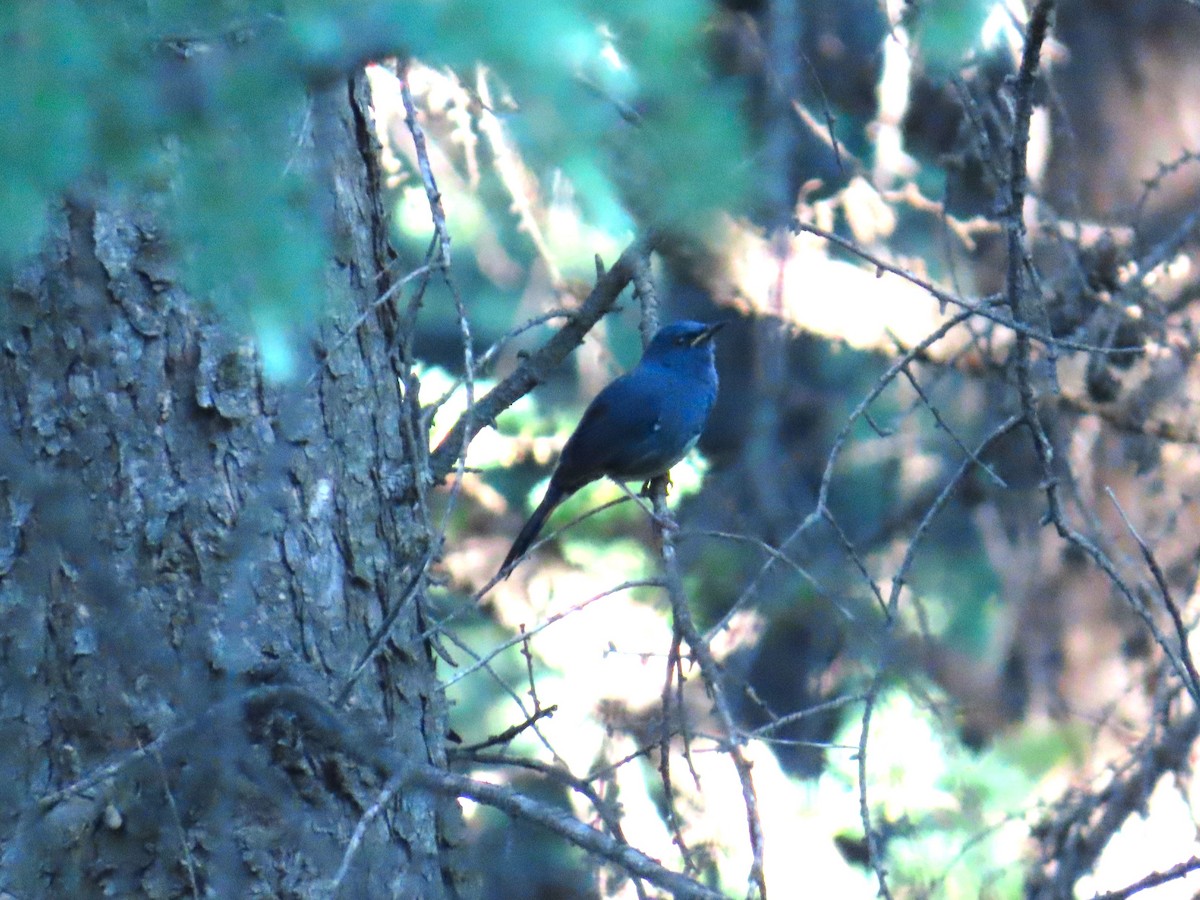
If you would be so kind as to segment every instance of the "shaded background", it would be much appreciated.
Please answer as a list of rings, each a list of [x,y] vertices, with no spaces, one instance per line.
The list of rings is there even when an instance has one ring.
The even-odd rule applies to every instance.
[[[358,659],[369,636],[399,607],[405,615],[347,708],[370,741],[500,783],[604,829],[731,896],[744,892],[753,862],[741,789],[726,738],[742,745],[754,768],[766,879],[776,896],[1094,896],[1196,862],[1196,684],[1183,634],[1191,631],[1199,554],[1194,304],[1200,176],[1200,10],[1187,2],[1055,2],[1033,94],[1027,172],[1013,172],[1013,108],[1029,10],[1018,2],[106,4],[104,11],[63,0],[0,12],[0,262],[4,265],[7,542],[0,546],[7,726],[19,739],[4,764],[16,777],[0,887],[48,896],[108,889],[186,896],[255,885],[318,895],[386,778],[335,742],[316,741],[292,709],[218,732],[237,737],[221,754],[169,757],[143,777],[174,805],[136,803],[127,784],[77,814],[80,825],[44,827],[27,797],[43,798],[255,685],[297,685],[328,699]],[[731,736],[692,662],[668,670],[676,617],[658,584],[662,561],[646,514],[610,484],[574,497],[554,516],[547,541],[504,583],[489,585],[584,404],[638,358],[645,301],[629,291],[566,361],[486,426],[468,446],[462,467],[433,485],[427,454],[494,384],[521,370],[637,234],[654,233],[658,317],[728,320],[717,349],[723,385],[699,452],[673,472],[682,585],[737,721]],[[595,897],[647,895],[611,864],[502,813],[467,800],[450,812],[396,804],[343,890],[390,896]],[[273,818],[303,824],[207,841],[232,796],[255,809],[247,783],[278,778]],[[1023,321],[1034,337],[1026,362],[1001,300],[1014,281],[1008,251],[1020,222]],[[1144,881],[1144,896],[1192,896],[1194,879]],[[385,875],[397,858],[429,857],[412,882]],[[105,842],[158,837],[157,852],[112,853]],[[1053,456],[1040,456],[1026,417],[1032,403]],[[80,409],[105,413],[110,438],[98,438]],[[1018,216],[1007,205],[1014,180],[1029,188]],[[431,225],[430,176],[446,221]]]

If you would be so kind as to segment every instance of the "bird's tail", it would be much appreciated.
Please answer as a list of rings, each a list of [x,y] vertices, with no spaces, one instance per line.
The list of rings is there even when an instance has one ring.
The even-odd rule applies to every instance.
[[[541,501],[514,541],[500,569],[506,578],[511,568],[519,558],[523,556],[539,535],[546,521],[554,510],[569,494],[552,481]]]

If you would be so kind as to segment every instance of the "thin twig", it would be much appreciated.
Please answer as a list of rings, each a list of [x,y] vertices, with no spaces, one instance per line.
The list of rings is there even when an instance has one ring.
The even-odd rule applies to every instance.
[[[443,683],[443,689],[448,688],[469,676],[492,661],[500,654],[511,647],[524,642],[566,617],[582,610],[599,600],[617,593],[641,587],[663,587],[663,581],[656,579],[644,579],[624,582],[581,601],[549,616],[532,628],[515,635],[495,646],[475,663],[463,671],[456,673],[453,678]]]
[[[432,171],[424,132],[419,123],[416,109],[408,82],[407,73],[401,80],[401,96],[406,115],[405,121],[413,140],[418,162],[418,166],[426,193],[439,245],[438,254],[438,264],[446,268],[450,266],[451,240],[446,221],[442,198]]]
[[[559,764],[550,764],[534,759],[498,753],[469,752],[460,748],[452,753],[452,760],[493,767],[513,767],[535,772],[580,794],[591,804],[604,825],[619,842],[628,846],[628,841],[623,832],[619,806],[605,800],[590,782],[598,779],[594,774],[587,780],[575,776],[570,770]],[[632,876],[639,898],[646,898],[644,887],[640,878]]]
[[[1101,346],[1055,337],[1024,322],[1007,315],[997,306],[992,297],[974,301],[965,299],[938,287],[933,283],[898,265],[889,262],[837,234],[799,220],[792,220],[791,227],[793,232],[806,232],[818,236],[869,263],[879,272],[894,274],[927,292],[941,303],[956,307],[969,316],[978,316],[1010,330],[1042,345],[1053,345],[1060,349],[1112,355],[1129,353],[1128,349]]]
[[[408,581],[404,587],[392,601],[392,606],[379,626],[368,640],[367,644],[337,693],[334,702],[336,706],[341,706],[348,700],[354,685],[365,669],[382,647],[391,629],[401,613],[407,608],[409,600],[415,594],[422,583],[432,562],[434,550],[430,548],[419,565],[415,567]]]
[[[632,847],[580,821],[561,809],[536,801],[507,787],[486,783],[430,766],[422,766],[412,772],[413,780],[425,787],[443,794],[468,798],[500,810],[514,817],[535,823],[558,835],[580,849],[600,857],[634,875],[670,892],[677,900],[724,900],[724,895],[669,869]]]
[[[859,787],[859,808],[870,862],[876,875],[880,895],[886,899],[892,896],[887,878],[887,871],[878,834],[873,826],[868,793],[868,744],[871,721],[877,702],[890,673],[894,651],[894,641],[884,641],[881,659],[866,692],[862,717],[857,758]],[[962,461],[959,468],[943,487],[937,498],[924,515],[906,550],[905,557],[893,578],[891,588],[885,606],[885,624],[889,637],[897,624],[901,591],[921,540],[963,479],[991,443],[1008,433],[1023,421],[1022,417],[1014,415],[996,427],[980,444],[977,450]],[[874,588],[874,582],[863,567],[864,574]],[[858,562],[858,553],[852,553],[853,558]]]
[[[324,351],[324,356],[327,360],[354,335],[358,328],[364,324],[370,315],[376,311],[382,306],[392,300],[401,287],[419,277],[428,276],[431,271],[430,267],[427,263],[418,267],[399,279],[392,282],[386,290],[367,307],[345,331],[338,340]],[[308,378],[309,386],[316,379],[321,370],[319,369]]]
[[[763,864],[764,840],[756,793],[751,773],[751,765],[736,737],[738,731],[735,717],[720,681],[720,666],[692,619],[674,545],[674,535],[678,529],[666,501],[666,478],[659,478],[652,483],[650,493],[653,506],[652,522],[659,541],[662,568],[677,634],[688,644],[697,663],[703,683],[716,708],[717,716],[730,742],[725,750],[732,760],[741,786],[752,855],[749,883],[757,888],[760,900],[766,900],[767,894]],[[648,255],[635,265],[634,274],[638,297],[642,304],[644,340],[657,329],[658,321],[657,293],[649,275]]]
[[[340,865],[328,884],[327,895],[331,900],[336,897],[366,835],[367,828],[388,806],[396,794],[405,784],[407,780],[406,773],[400,773],[392,776],[378,793],[375,800],[361,815],[344,850]]]
[[[1152,872],[1136,882],[1118,890],[1095,895],[1094,900],[1124,900],[1138,893],[1186,876],[1191,873],[1200,869],[1200,856],[1194,856],[1165,870]]]
[[[156,747],[147,750],[154,760],[162,782],[163,789],[175,828],[179,838],[182,855],[192,897],[197,899],[201,897],[198,884],[195,861],[176,799],[168,781],[166,769],[160,750]]]
[[[451,759],[459,759],[470,756],[472,757],[480,751],[495,746],[503,746],[509,744],[525,731],[533,727],[539,719],[552,717],[558,709],[558,704],[553,704],[544,708],[535,702],[535,711],[523,721],[512,726],[480,742],[460,748],[453,749],[450,753]]]
[[[1116,508],[1128,531],[1138,545],[1144,560],[1150,570],[1159,589],[1161,598],[1174,624],[1178,645],[1177,652],[1179,659],[1175,664],[1177,672],[1196,704],[1200,708],[1200,679],[1189,648],[1188,631],[1179,608],[1174,600],[1167,580],[1154,554],[1133,525],[1110,487],[1106,486],[1105,491]],[[1164,636],[1160,634],[1152,622],[1152,629],[1159,644],[1169,656],[1173,656]]]

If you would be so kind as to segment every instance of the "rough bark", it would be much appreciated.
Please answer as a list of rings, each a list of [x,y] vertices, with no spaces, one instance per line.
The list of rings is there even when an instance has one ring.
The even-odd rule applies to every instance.
[[[429,547],[420,494],[427,451],[403,424],[413,416],[397,383],[398,316],[385,303],[345,340],[343,332],[387,287],[387,247],[363,87],[343,83],[313,96],[299,155],[319,181],[338,252],[325,268],[330,317],[319,342],[327,351],[314,378],[279,388],[263,382],[253,346],[186,291],[152,199],[118,202],[101,188],[64,203],[42,255],[24,264],[7,292],[0,364],[0,768],[0,887],[21,896],[315,896],[341,864],[350,834],[384,781],[377,758],[443,763],[444,710],[430,657],[421,640],[420,590],[409,599],[381,651],[340,705],[338,691]],[[339,895],[437,897],[454,892],[439,833],[444,809],[427,793],[408,791],[368,828]]]

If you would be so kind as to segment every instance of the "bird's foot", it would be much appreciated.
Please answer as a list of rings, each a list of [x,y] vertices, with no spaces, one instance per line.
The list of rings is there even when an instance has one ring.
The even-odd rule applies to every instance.
[[[661,484],[664,496],[668,495],[670,488],[673,483],[668,472],[656,477],[648,480],[644,483],[640,492],[640,496],[645,497],[652,497],[654,491]]]

